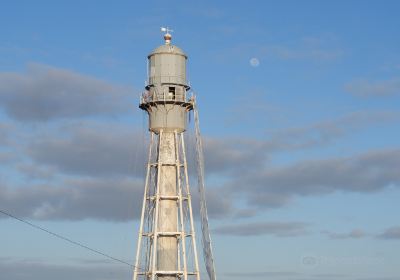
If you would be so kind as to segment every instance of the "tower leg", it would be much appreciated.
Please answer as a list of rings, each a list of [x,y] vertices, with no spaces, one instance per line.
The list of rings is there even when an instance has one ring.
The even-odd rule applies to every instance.
[[[143,230],[145,217],[145,213],[147,202],[146,204],[149,191],[149,183],[151,167],[151,161],[152,151],[154,138],[154,134],[155,133],[151,132],[151,135],[149,147],[149,151],[146,175],[144,192],[141,216],[140,226],[139,230],[137,248],[135,264],[134,269],[133,280],[137,280],[140,267],[139,266],[140,258],[142,243]]]
[[[189,212],[190,226],[191,235],[193,247],[194,263],[195,272],[196,278],[198,280],[200,280],[200,273],[198,260],[197,249],[195,234],[194,226],[193,213],[192,207],[190,190],[189,183],[189,179],[187,165],[186,152],[185,150],[184,137],[182,133],[181,135],[182,150],[184,165],[183,163],[184,169],[185,180],[187,199],[187,203]]]

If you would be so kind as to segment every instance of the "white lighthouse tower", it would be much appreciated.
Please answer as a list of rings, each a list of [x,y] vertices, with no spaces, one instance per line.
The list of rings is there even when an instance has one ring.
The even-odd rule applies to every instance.
[[[139,107],[148,113],[149,119],[150,142],[142,210],[133,280],[144,279],[149,280],[200,279],[200,275],[190,189],[184,139],[189,111],[193,110],[194,104],[194,99],[188,96],[189,86],[186,79],[186,66],[187,56],[181,49],[171,44],[171,30],[163,28],[165,44],[161,45],[148,55],[148,83],[142,96]]]

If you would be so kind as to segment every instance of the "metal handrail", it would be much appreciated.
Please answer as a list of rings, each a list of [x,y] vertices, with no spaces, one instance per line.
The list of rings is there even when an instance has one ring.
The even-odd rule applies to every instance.
[[[164,102],[172,101],[185,102],[189,102],[193,99],[193,95],[187,94],[189,93],[185,91],[182,95],[182,93],[176,93],[172,96],[168,96],[165,92],[159,93],[155,93],[151,94],[151,92],[147,90],[142,93],[140,101],[143,103],[155,102],[159,101]],[[187,97],[190,96],[189,98]]]

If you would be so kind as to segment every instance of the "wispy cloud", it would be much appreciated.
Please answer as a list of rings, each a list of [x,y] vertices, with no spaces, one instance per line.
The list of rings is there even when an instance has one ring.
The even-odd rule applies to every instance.
[[[266,235],[270,235],[278,237],[290,237],[302,235],[306,234],[307,230],[308,224],[299,222],[255,222],[257,223],[238,224],[226,225],[218,227],[214,230],[215,233],[224,235],[243,236],[251,236]]]
[[[253,278],[257,278],[276,277],[287,277],[298,276],[302,275],[302,274],[298,272],[286,271],[261,271],[257,272],[251,271],[248,271],[244,272],[235,272],[223,273],[224,277],[225,276],[237,278],[247,278],[245,277]]]
[[[400,241],[400,226],[396,227],[392,227],[387,229],[382,233],[377,236],[378,238],[385,239],[399,239]]]
[[[355,80],[350,82],[345,85],[345,90],[352,94],[363,97],[370,97],[374,96],[379,97],[387,96],[396,95],[400,94],[400,78],[393,78],[391,79],[383,80],[379,80],[373,81],[365,79],[361,79]]]
[[[325,49],[318,47],[307,47],[295,48],[286,46],[278,45],[272,46],[265,46],[262,50],[265,56],[269,56],[279,58],[285,60],[303,60],[326,61],[330,61],[335,60],[343,56],[344,52],[339,49]]]
[[[303,271],[273,271],[275,270],[267,271],[256,271],[248,270],[250,271],[234,272],[228,272],[220,274],[220,278],[224,279],[237,278],[258,278],[263,279],[267,278],[282,279],[301,280],[308,279],[352,279],[350,275],[335,273],[322,273],[316,274],[306,273]]]
[[[268,59],[275,59],[287,61],[296,61],[325,62],[330,62],[338,60],[344,56],[345,52],[337,43],[335,40],[328,36],[328,37],[320,36],[322,37],[304,37],[290,42],[280,43],[242,43],[224,50],[223,53],[217,53],[217,59],[223,61],[233,56],[238,57],[242,57],[247,59],[252,56],[256,57],[261,60]]]
[[[326,235],[331,239],[358,239],[362,238],[366,236],[366,234],[363,230],[359,229],[353,229],[353,230],[347,233],[340,233],[329,231],[322,231],[321,233]]]

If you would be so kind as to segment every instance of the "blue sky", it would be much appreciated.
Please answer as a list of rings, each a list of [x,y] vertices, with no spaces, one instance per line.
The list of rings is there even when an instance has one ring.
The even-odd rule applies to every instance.
[[[400,193],[400,52],[398,1],[203,1],[38,1],[3,2],[0,16],[0,208],[77,241],[131,263],[134,259],[144,174],[143,165],[146,157],[147,117],[137,106],[145,83],[147,54],[163,42],[159,28],[166,25],[174,29],[172,41],[188,54],[188,77],[197,97],[205,146],[208,203],[219,279],[376,279],[400,279],[399,259],[400,225],[398,217]],[[0,216],[0,280],[39,279],[130,279],[130,268],[71,245],[13,220]],[[189,141],[194,131],[189,129]]]

